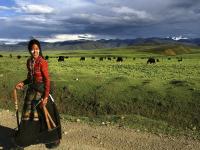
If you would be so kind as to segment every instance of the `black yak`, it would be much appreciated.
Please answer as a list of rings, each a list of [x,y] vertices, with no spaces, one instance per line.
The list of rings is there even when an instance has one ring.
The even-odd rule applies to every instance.
[[[103,57],[101,57],[100,56],[99,61],[103,61]]]
[[[46,57],[45,55],[45,59],[48,60],[49,58],[48,54]]]
[[[80,60],[81,61],[85,61],[85,57],[81,57]]]
[[[147,64],[155,64],[156,63],[155,59],[151,57],[151,59],[150,57],[147,61]]]
[[[116,59],[117,62],[122,62],[123,60],[123,58],[121,57],[117,57],[117,61]]]
[[[109,60],[111,60],[111,57],[106,58]]]
[[[20,59],[21,57],[22,56],[18,55],[17,58]]]
[[[59,62],[64,61],[64,56],[59,56],[58,61]]]

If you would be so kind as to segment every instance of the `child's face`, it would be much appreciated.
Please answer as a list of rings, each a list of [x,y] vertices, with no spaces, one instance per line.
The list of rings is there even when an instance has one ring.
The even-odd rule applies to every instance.
[[[40,50],[37,44],[33,44],[32,47],[31,53],[34,58],[36,59],[39,55]]]

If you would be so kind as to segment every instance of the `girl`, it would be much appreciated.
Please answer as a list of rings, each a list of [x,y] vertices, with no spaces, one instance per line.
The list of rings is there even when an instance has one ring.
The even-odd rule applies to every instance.
[[[22,112],[22,116],[20,125],[15,137],[15,142],[17,146],[22,148],[28,146],[32,144],[45,143],[47,148],[53,148],[58,146],[60,142],[61,136],[61,131],[60,118],[55,104],[53,99],[50,94],[50,79],[48,71],[48,63],[43,57],[41,49],[40,42],[35,39],[29,40],[28,49],[31,56],[27,61],[27,68],[28,70],[27,79],[18,83],[16,86],[16,89],[23,89],[24,85],[29,85],[27,90],[23,108]],[[46,107],[56,126],[56,127],[49,131],[48,130],[47,124],[43,108]]]

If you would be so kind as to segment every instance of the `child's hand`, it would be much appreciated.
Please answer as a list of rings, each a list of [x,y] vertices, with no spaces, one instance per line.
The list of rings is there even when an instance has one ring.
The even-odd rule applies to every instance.
[[[40,103],[40,108],[44,108],[42,107],[46,106],[48,99],[48,97],[46,97],[42,99]]]
[[[23,82],[19,82],[15,87],[16,89],[21,90],[23,89],[24,85],[24,83]]]

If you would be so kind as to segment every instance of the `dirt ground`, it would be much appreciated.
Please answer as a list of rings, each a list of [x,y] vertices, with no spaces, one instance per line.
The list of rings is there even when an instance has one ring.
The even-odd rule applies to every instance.
[[[145,133],[138,130],[115,126],[105,126],[89,125],[85,123],[79,122],[71,122],[64,120],[62,120],[63,137],[60,146],[56,149],[61,150],[200,150],[200,141],[189,138],[184,136],[176,137],[169,136],[163,135],[157,135],[150,133]],[[13,130],[16,126],[16,119],[14,113],[8,110],[0,110],[0,149],[7,149],[11,143],[11,138]],[[44,150],[47,148],[42,144],[37,145],[32,145],[24,149],[26,150]]]

